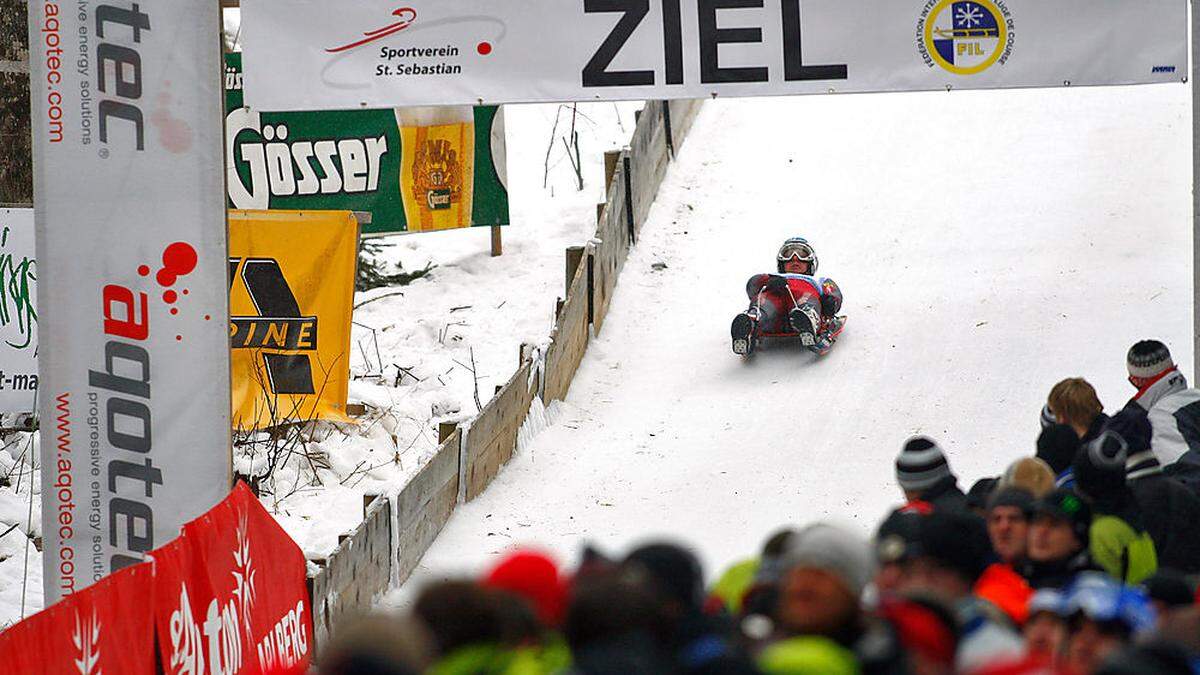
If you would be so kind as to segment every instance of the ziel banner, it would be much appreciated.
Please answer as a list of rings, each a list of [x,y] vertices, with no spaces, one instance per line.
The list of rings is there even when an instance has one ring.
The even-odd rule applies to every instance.
[[[367,235],[509,224],[509,209],[505,167],[506,158],[503,113],[497,106],[466,106],[434,109],[362,110],[335,112],[263,112],[243,107],[242,54],[234,53],[225,56],[226,155],[229,205],[236,209],[347,210],[370,212],[373,220],[363,228]]]
[[[1188,62],[1188,6],[1185,0],[1096,1],[1092,0],[856,0],[542,0],[488,3],[481,0],[242,0],[247,104],[262,109],[323,109],[516,102],[687,98],[852,92],[1120,84],[1186,81]]]
[[[357,221],[351,212],[231,211],[229,268],[231,324],[233,424],[236,429],[260,429],[291,420],[332,419],[345,421],[349,382],[350,335],[358,239]]]
[[[30,209],[0,209],[0,338],[3,342],[0,346],[0,414],[9,419],[15,415],[35,413],[36,394],[38,386],[37,357],[38,348],[36,299],[37,269],[35,260],[34,211]]]
[[[38,288],[44,584],[47,603],[80,590],[112,572],[142,562],[144,554],[175,537],[182,525],[220,501],[231,485],[227,269],[221,112],[220,11],[218,3],[156,0],[61,3],[50,0],[29,3]]]

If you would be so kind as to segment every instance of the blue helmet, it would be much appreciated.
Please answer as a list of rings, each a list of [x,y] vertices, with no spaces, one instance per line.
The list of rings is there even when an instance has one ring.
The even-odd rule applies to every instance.
[[[784,266],[787,261],[795,259],[809,263],[810,267],[808,274],[815,275],[818,267],[818,259],[813,248],[804,237],[793,237],[786,240],[781,247],[777,255],[777,271],[782,274],[784,270]]]

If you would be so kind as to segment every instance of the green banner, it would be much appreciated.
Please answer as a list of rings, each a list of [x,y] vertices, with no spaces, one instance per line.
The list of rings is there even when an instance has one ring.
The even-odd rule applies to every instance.
[[[230,209],[346,210],[371,212],[372,223],[363,227],[364,235],[445,229],[467,225],[466,210],[470,209],[469,226],[507,225],[510,217],[506,184],[503,112],[496,106],[476,106],[468,119],[434,118],[400,124],[406,110],[380,109],[325,112],[262,112],[243,107],[241,53],[226,54],[225,87],[227,190]],[[473,126],[474,148],[455,148],[452,131],[458,127],[468,134]],[[446,218],[456,209],[462,209],[461,217]],[[409,124],[425,125],[421,130]]]

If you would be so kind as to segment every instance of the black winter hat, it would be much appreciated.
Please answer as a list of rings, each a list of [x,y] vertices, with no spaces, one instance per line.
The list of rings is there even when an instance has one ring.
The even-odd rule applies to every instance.
[[[1041,515],[1047,515],[1056,519],[1068,521],[1071,525],[1077,540],[1081,542],[1083,548],[1087,548],[1090,542],[1089,532],[1092,519],[1092,510],[1088,501],[1073,490],[1068,488],[1058,488],[1045,495],[1034,503],[1032,511],[1034,517]]]
[[[1115,432],[1124,440],[1127,446],[1127,455],[1133,455],[1151,448],[1152,429],[1147,412],[1137,404],[1127,406],[1116,414],[1107,422],[1105,429]]]
[[[952,511],[934,511],[920,520],[919,531],[920,556],[931,559],[941,566],[957,572],[972,585],[987,567],[992,549],[983,519],[970,514]]]
[[[915,557],[919,552],[920,522],[927,516],[909,507],[901,507],[892,511],[879,527],[874,541],[877,560],[883,564],[899,562]]]
[[[1001,506],[1015,507],[1021,510],[1027,518],[1032,514],[1034,503],[1034,498],[1032,494],[1026,490],[1014,487],[1010,487],[994,492],[987,502],[987,507],[988,511]]]
[[[981,509],[985,508],[990,497],[994,492],[996,487],[1000,481],[999,478],[993,477],[979,479],[973,484],[966,495],[967,504],[969,508],[976,509]]]
[[[695,555],[686,549],[670,543],[654,543],[637,548],[626,556],[625,563],[641,566],[652,577],[654,586],[671,599],[680,602],[687,608],[694,609],[701,607],[704,598],[703,577],[701,565]]]
[[[1142,585],[1150,599],[1162,602],[1170,608],[1191,606],[1195,601],[1195,590],[1183,574],[1170,569],[1160,569],[1153,575],[1144,581]]]
[[[1074,430],[1068,425],[1057,423],[1044,428],[1037,439],[1036,457],[1046,462],[1057,475],[1067,470],[1071,465],[1080,447],[1080,439]]]
[[[1076,483],[1079,490],[1093,499],[1101,499],[1119,494],[1125,489],[1126,461],[1128,457],[1128,447],[1121,435],[1111,430],[1107,430],[1083,448],[1077,455],[1073,464]]]

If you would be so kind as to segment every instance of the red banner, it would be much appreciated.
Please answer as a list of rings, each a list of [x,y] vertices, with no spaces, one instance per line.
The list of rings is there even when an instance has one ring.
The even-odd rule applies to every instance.
[[[306,563],[301,551],[243,484],[239,484],[228,498],[201,517],[185,525],[181,538],[155,551],[157,598],[155,615],[164,672],[170,675],[221,675],[302,672],[309,663],[314,646],[309,603],[305,580]]]
[[[54,605],[0,633],[0,669],[7,673],[39,673],[73,675],[154,675],[153,623],[154,589],[152,564],[142,563],[112,574],[81,592],[70,595]]]

